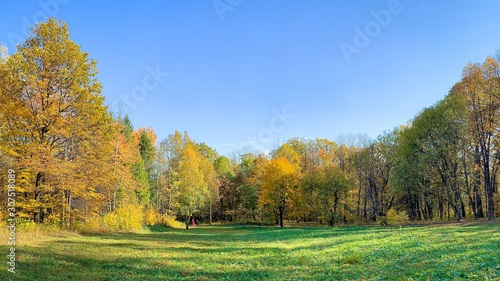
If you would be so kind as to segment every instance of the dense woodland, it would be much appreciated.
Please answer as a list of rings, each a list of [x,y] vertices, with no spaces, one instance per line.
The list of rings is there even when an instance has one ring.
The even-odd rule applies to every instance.
[[[259,154],[251,151],[234,153],[232,157],[222,156],[206,144],[191,139],[187,132],[174,132],[165,139],[159,140],[152,128],[134,128],[128,116],[118,116],[109,111],[98,80],[96,62],[69,38],[68,25],[53,18],[34,27],[31,36],[11,55],[0,59],[0,165],[2,173],[0,199],[3,218],[7,215],[7,169],[13,169],[16,175],[16,209],[18,219],[27,222],[78,228],[130,229],[153,224],[169,224],[195,216],[203,223],[221,222],[271,224],[293,223],[331,225],[343,224],[454,220],[486,218],[494,219],[500,209],[497,184],[500,162],[500,67],[497,59],[488,56],[483,62],[470,63],[464,67],[461,80],[454,85],[444,99],[418,113],[414,119],[372,140],[359,136],[349,136],[338,140],[293,138],[278,146],[270,154]]]

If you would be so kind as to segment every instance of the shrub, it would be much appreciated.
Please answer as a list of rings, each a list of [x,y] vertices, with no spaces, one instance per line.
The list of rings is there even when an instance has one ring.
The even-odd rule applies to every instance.
[[[144,210],[143,215],[143,219],[144,225],[149,226],[158,225],[156,224],[161,224],[161,216],[157,211],[153,209],[148,209],[150,210]]]
[[[176,220],[175,217],[169,216],[165,216],[163,221],[163,225],[167,227],[180,228],[186,227],[185,226],[185,224]]]
[[[407,221],[407,215],[405,211],[399,212],[393,209],[392,209],[388,211],[386,215],[386,223],[390,225],[398,225],[405,224]]]
[[[18,220],[16,224],[16,228],[21,231],[26,232],[33,232],[37,230],[37,226],[35,222],[31,220]]]
[[[94,217],[89,219],[84,222],[86,223],[76,225],[76,228],[79,232],[84,233],[104,233],[109,231],[110,229],[106,228],[104,224],[104,218]]]
[[[115,211],[107,214],[103,216],[102,220],[102,224],[105,229],[110,231],[127,230],[138,230],[142,228],[143,219],[143,215],[140,206],[129,204],[124,204],[116,209]]]
[[[115,231],[119,229],[119,225],[118,216],[116,213],[117,212],[110,212],[102,217],[102,224],[104,228],[108,230]]]
[[[125,204],[116,209],[116,213],[118,217],[119,225],[119,230],[138,230],[142,228],[143,220],[143,215],[140,206],[129,204]]]

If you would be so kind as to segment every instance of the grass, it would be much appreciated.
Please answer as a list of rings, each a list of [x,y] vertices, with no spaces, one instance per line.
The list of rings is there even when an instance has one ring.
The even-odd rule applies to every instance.
[[[179,229],[153,228],[139,233],[119,233],[108,235],[89,236],[72,233],[18,233],[16,253],[17,261],[15,274],[7,273],[6,256],[9,252],[5,242],[0,245],[0,253],[4,260],[0,274],[0,280],[84,280],[88,281],[107,280],[500,280],[500,224],[495,223],[465,225],[406,227],[348,227],[326,228],[278,228],[223,226],[212,227],[204,226],[187,230]],[[7,241],[3,232],[0,240]]]

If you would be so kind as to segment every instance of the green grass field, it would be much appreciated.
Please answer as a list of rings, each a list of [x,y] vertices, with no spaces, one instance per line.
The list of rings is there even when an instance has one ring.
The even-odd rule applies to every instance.
[[[139,233],[124,233],[88,236],[69,233],[18,233],[16,274],[8,273],[6,264],[8,249],[5,241],[0,248],[4,260],[0,280],[219,280],[395,280],[500,280],[500,223],[483,224],[410,227],[348,227],[326,228],[278,228],[219,226],[203,226],[189,230],[177,229],[155,228]]]

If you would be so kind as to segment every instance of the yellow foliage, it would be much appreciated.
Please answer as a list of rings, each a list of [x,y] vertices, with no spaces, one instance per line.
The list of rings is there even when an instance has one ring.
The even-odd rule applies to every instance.
[[[387,213],[386,216],[387,224],[392,225],[401,225],[407,223],[408,217],[406,212],[405,211],[397,213],[394,209],[390,209]]]
[[[164,219],[163,224],[163,226],[177,228],[183,228],[185,227],[184,223],[178,221],[173,217],[166,216]]]
[[[143,215],[144,226],[145,225],[153,225],[157,224],[158,220],[158,214],[155,210],[151,209],[149,210],[144,210]]]
[[[166,227],[181,228],[185,227],[184,223],[177,221],[174,217],[166,215],[162,215],[155,210],[153,209],[149,209],[151,210],[147,210],[143,211],[143,221],[144,225],[149,226],[158,225],[162,225]]]
[[[116,209],[116,212],[118,216],[119,224],[119,230],[138,230],[142,228],[142,221],[143,219],[141,207],[136,205],[126,204]]]
[[[107,231],[107,229],[103,227],[99,219],[100,218],[95,217],[95,218],[88,219],[84,225],[78,228],[77,227],[78,231],[86,233],[102,233]]]
[[[112,212],[107,214],[102,218],[102,222],[105,229],[115,231],[119,229],[118,217],[116,213],[114,212]]]
[[[28,232],[33,232],[37,229],[37,225],[31,220],[27,220],[29,221],[18,221],[16,227],[19,231]]]

